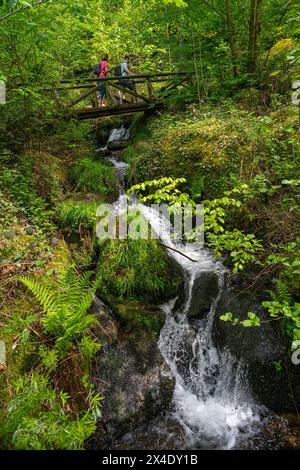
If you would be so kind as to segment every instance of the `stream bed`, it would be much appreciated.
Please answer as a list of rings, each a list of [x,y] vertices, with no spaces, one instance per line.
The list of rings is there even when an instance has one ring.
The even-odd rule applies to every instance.
[[[184,280],[184,292],[180,292],[176,298],[171,299],[160,307],[165,317],[165,322],[156,345],[174,380],[172,404],[167,412],[140,423],[136,428],[126,432],[114,442],[113,448],[118,449],[273,449],[286,447],[287,421],[277,416],[253,397],[247,374],[247,366],[241,358],[237,358],[225,347],[221,349],[215,344],[213,332],[219,304],[226,294],[226,281],[227,271],[221,263],[214,260],[211,253],[195,243],[187,245],[170,237],[170,223],[154,209],[140,204],[139,209],[155,233],[159,234],[160,241],[171,249],[166,250],[169,257],[180,267]],[[119,198],[114,204],[116,212],[121,213],[126,198],[124,181],[128,165],[121,160],[119,154],[114,152],[106,157],[115,168],[120,190]],[[129,135],[123,131],[113,130],[109,141],[122,139],[122,135]],[[202,295],[207,297],[206,286],[209,291],[208,300],[199,314]],[[152,390],[155,399],[155,386]]]

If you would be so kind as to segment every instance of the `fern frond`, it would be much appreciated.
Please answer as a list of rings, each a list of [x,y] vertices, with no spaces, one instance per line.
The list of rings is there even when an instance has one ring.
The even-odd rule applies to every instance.
[[[91,326],[95,324],[96,318],[92,315],[86,314],[92,304],[96,287],[96,283],[92,284],[89,283],[90,273],[80,276],[71,265],[61,272],[58,279],[54,284],[39,278],[28,276],[19,279],[32,293],[41,304],[46,314],[46,316],[40,321],[47,332],[56,338],[56,345],[62,350],[66,351],[72,346],[72,342],[81,335],[87,332]]]
[[[45,282],[37,278],[28,276],[20,277],[19,281],[29,289],[40,303],[46,313],[56,312],[56,292],[54,291],[52,286]]]
[[[287,285],[284,281],[280,280],[277,280],[276,285],[277,292],[276,293],[276,299],[282,302],[291,302],[292,298],[292,296]]]

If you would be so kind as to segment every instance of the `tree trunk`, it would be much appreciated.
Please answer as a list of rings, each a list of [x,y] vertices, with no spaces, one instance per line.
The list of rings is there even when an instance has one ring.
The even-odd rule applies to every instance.
[[[237,63],[238,55],[236,44],[235,31],[232,12],[232,7],[231,0],[225,0],[226,14],[227,27],[228,31],[228,36],[231,53],[233,75],[235,79],[238,75]]]
[[[259,32],[259,14],[262,0],[251,0],[250,14],[249,31],[248,59],[247,70],[249,74],[254,75],[256,71],[257,46],[257,40]]]

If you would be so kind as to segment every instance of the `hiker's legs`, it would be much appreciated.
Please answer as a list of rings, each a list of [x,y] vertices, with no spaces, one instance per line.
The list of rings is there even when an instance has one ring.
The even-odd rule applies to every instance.
[[[118,83],[119,85],[122,89],[123,90],[119,90],[119,93],[120,105],[124,104],[123,103],[125,92],[125,90],[127,86],[127,80],[122,80]]]
[[[133,86],[132,90],[135,94],[136,92],[137,94],[136,85],[133,81]],[[135,96],[133,96],[133,102],[136,103],[137,103],[137,97]]]
[[[135,82],[131,79],[129,80],[127,80],[127,85],[126,85],[129,90],[135,93],[136,93],[136,86]],[[133,103],[137,103],[137,97],[132,95],[130,96],[132,96],[131,101]]]
[[[106,91],[106,87],[105,83],[101,82],[99,88],[99,96],[98,94],[99,100],[99,105],[100,107],[105,106],[105,99]]]
[[[123,103],[124,95],[124,91],[119,90],[119,97],[120,105],[124,104]]]

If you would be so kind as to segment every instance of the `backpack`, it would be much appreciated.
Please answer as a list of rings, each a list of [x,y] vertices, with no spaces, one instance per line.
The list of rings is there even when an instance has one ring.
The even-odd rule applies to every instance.
[[[101,61],[95,65],[94,68],[94,73],[95,75],[99,75],[101,72]]]
[[[116,66],[115,67],[113,72],[114,74],[114,76],[119,77],[123,74],[122,73],[121,64],[120,64]]]

